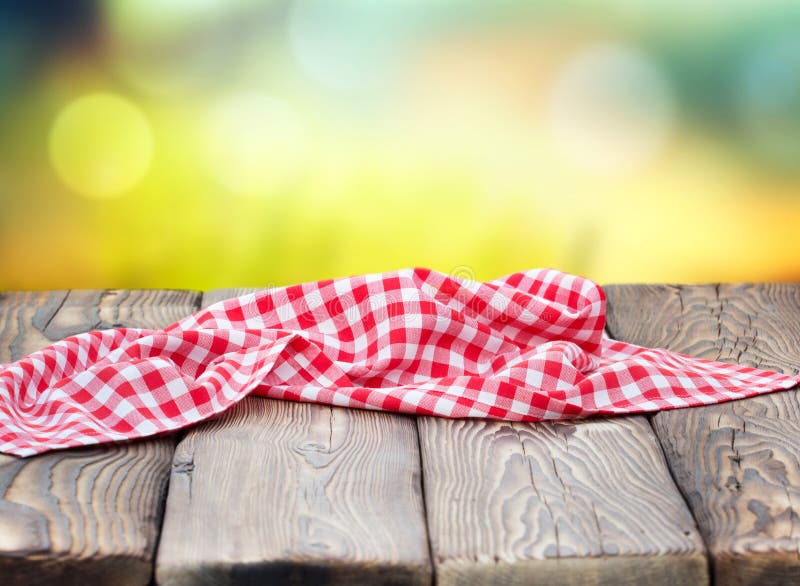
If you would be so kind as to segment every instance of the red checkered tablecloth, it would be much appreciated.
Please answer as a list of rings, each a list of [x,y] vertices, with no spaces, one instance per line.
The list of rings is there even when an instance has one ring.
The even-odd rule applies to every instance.
[[[645,348],[609,339],[604,333],[606,299],[600,286],[586,279],[547,268],[520,272],[489,282],[476,282],[425,269],[410,269],[274,288],[222,301],[160,330],[122,328],[90,332],[67,338],[13,363],[0,366],[0,452],[24,456],[67,447],[133,439],[179,429],[221,413],[248,395],[422,415],[532,421],[646,412],[728,401],[795,386],[800,378],[736,365],[703,360],[660,349]]]

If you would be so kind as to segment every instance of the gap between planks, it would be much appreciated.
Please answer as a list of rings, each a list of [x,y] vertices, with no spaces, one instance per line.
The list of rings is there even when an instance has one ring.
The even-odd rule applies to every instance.
[[[50,583],[56,581],[62,584],[148,584],[152,578],[153,560],[174,444],[171,435],[152,439],[52,452],[24,459],[0,455],[0,570],[4,584]],[[93,329],[121,326],[151,328],[162,328],[197,309],[200,294],[187,291],[129,291],[121,290],[87,291],[76,290],[45,292],[8,292],[0,294],[0,361],[9,363],[64,337]]]
[[[721,404],[655,413],[651,419],[675,478],[691,508],[709,550],[714,579],[719,584],[772,584],[800,582],[800,455],[796,446],[800,431],[800,404],[796,389]],[[608,326],[614,337],[644,346],[663,347],[704,358],[795,374],[800,363],[800,284],[745,284],[680,286],[660,285],[623,285],[606,287],[609,304]]]

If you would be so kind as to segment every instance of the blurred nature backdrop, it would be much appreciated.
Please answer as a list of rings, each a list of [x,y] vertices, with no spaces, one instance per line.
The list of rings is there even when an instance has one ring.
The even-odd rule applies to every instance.
[[[129,0],[45,2],[1,0],[0,7],[0,289],[76,287],[211,287],[279,284],[420,265],[482,279],[545,265],[604,281],[800,280],[800,5],[794,0],[738,0],[730,2],[619,0],[508,1],[504,0]]]

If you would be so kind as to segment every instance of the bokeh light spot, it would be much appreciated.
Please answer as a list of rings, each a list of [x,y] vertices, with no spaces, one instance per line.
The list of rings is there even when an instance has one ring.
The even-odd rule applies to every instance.
[[[99,93],[84,96],[70,103],[58,114],[50,134],[50,153],[53,166],[62,180],[73,190],[88,197],[101,199],[119,196],[131,190],[147,173],[153,154],[153,141],[149,122],[140,109],[128,100],[112,94]]]
[[[292,5],[288,25],[289,40],[294,57],[307,76],[329,89],[348,92],[362,90],[377,82],[387,73],[393,56],[397,51],[405,30],[413,19],[413,3],[367,2],[352,0],[333,2],[329,0],[296,0]]]
[[[273,97],[259,93],[239,93],[224,99],[212,107],[206,122],[204,132],[204,153],[209,171],[220,184],[229,191],[240,196],[253,197],[272,194],[289,185],[299,174],[307,160],[308,153],[303,121],[291,105]]]
[[[583,50],[567,63],[556,78],[550,98],[549,124],[557,146],[565,158],[584,170],[604,174],[616,174],[637,171],[652,161],[666,142],[673,129],[675,114],[675,101],[670,86],[658,67],[649,57],[637,49],[620,45],[609,44],[593,46]]]

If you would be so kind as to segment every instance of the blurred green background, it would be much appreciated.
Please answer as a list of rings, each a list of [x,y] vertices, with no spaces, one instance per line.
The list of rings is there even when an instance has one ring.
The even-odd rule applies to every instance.
[[[530,267],[554,267],[605,282],[638,281],[800,280],[800,6],[796,1],[744,0],[729,2],[604,0],[524,1],[498,0],[111,0],[104,2],[0,1],[0,289],[79,287],[162,287],[201,288],[279,284],[420,265],[484,280]]]

